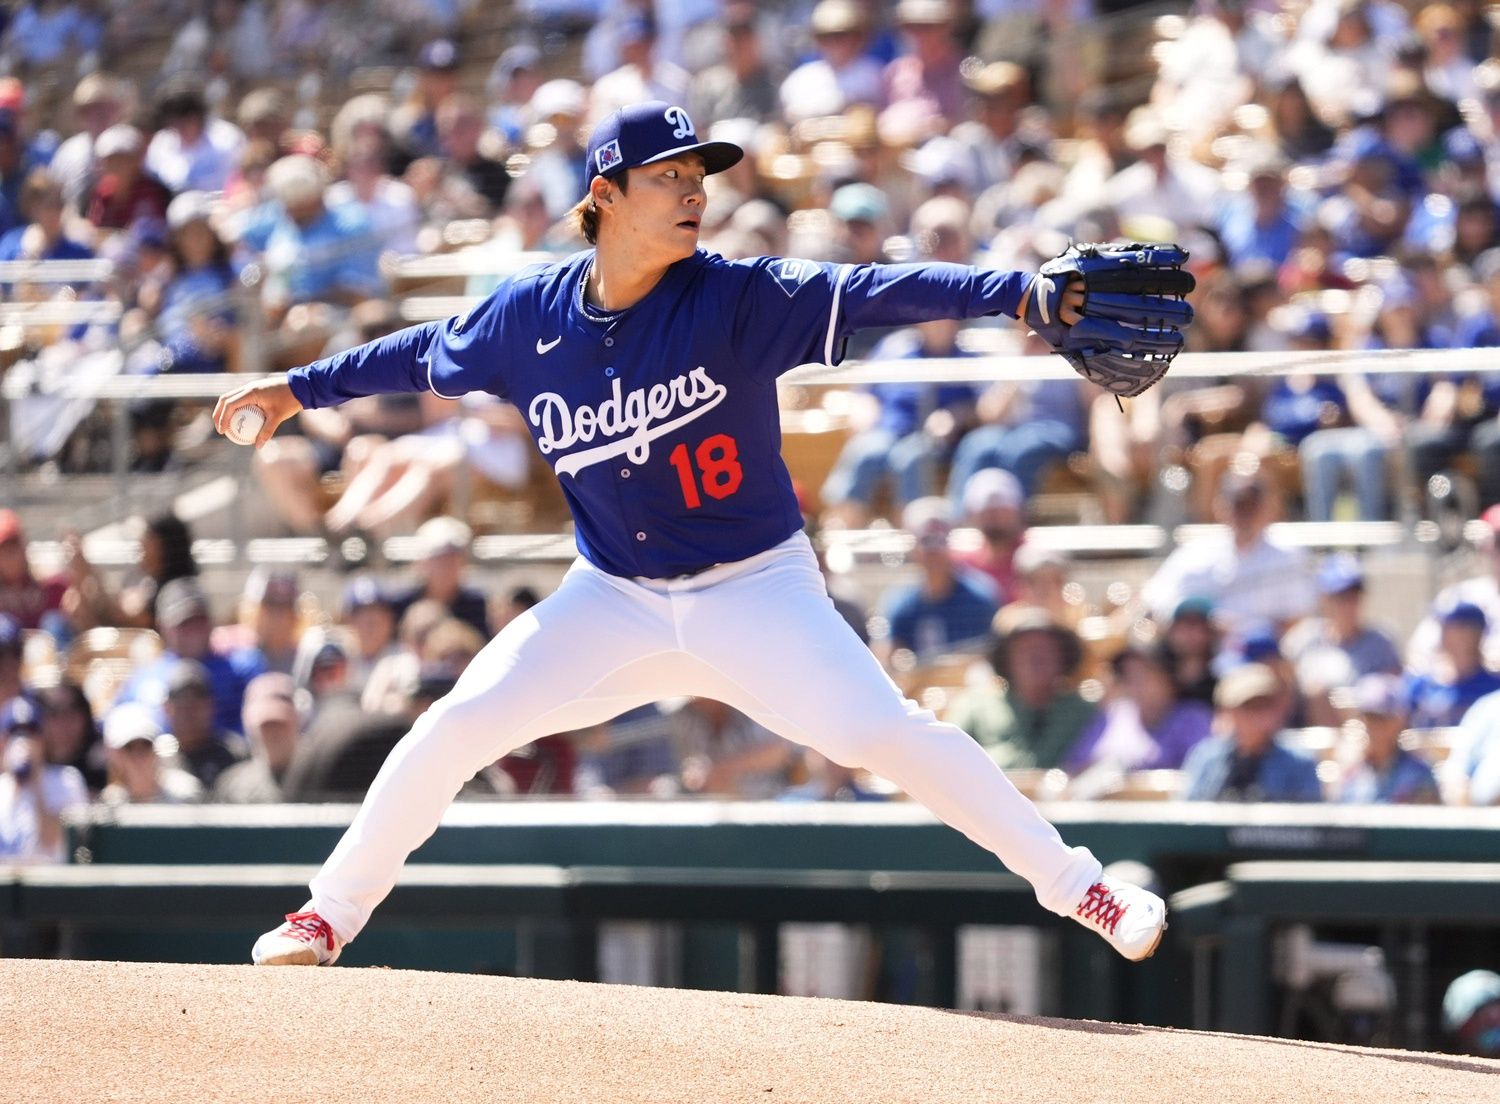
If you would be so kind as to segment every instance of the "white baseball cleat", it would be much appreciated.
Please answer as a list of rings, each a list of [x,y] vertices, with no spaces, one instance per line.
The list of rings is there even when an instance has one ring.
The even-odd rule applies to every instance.
[[[1124,957],[1132,961],[1144,961],[1157,950],[1166,926],[1166,903],[1155,893],[1104,874],[1098,882],[1091,886],[1074,912],[1074,918],[1086,927],[1097,932]]]
[[[257,965],[331,965],[337,960],[343,945],[329,924],[313,910],[310,902],[302,911],[287,915],[283,924],[259,937],[252,948],[252,962]]]

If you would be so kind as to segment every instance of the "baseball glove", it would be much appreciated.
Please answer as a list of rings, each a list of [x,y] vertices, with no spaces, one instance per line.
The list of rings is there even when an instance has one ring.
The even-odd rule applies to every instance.
[[[1086,379],[1118,396],[1135,397],[1163,378],[1174,358],[1182,349],[1185,330],[1194,314],[1184,297],[1196,287],[1193,276],[1181,268],[1189,255],[1177,245],[1077,243],[1042,266],[1033,286],[1024,321]],[[1063,293],[1074,279],[1084,286],[1083,317],[1071,327],[1060,320]]]

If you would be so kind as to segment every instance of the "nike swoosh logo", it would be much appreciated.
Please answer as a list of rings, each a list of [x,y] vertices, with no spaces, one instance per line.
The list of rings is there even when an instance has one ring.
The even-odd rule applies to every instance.
[[[1039,275],[1037,279],[1036,300],[1041,319],[1044,325],[1051,325],[1049,305],[1049,300],[1055,289],[1054,283],[1050,277]]]
[[[545,343],[538,337],[536,344],[536,352],[540,355],[544,355],[559,344],[562,338],[561,336]]]

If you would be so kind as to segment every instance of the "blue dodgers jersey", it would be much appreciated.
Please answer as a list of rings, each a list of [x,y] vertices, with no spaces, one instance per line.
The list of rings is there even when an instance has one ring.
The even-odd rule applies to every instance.
[[[463,316],[411,328],[290,372],[289,383],[304,408],[327,406],[363,395],[427,389],[447,398],[482,390],[509,401],[523,413],[539,450],[556,472],[574,517],[580,554],[601,569],[619,576],[670,577],[750,556],[774,546],[802,527],[802,518],[781,453],[776,377],[805,362],[839,363],[847,336],[861,328],[999,313],[1014,315],[1030,276],[949,264],[849,265],[777,258],[729,261],[702,251],[673,265],[645,298],[625,311],[607,315],[584,305],[583,288],[592,250],[563,261],[521,271]]]

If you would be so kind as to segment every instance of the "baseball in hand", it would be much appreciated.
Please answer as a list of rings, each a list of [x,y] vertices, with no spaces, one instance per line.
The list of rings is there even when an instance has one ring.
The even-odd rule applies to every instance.
[[[258,406],[251,405],[240,408],[232,415],[226,436],[233,443],[246,446],[254,445],[266,422],[265,412]]]

